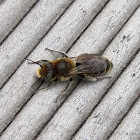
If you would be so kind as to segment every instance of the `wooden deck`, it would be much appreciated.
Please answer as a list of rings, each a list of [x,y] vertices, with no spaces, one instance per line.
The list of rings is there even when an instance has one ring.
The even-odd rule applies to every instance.
[[[140,52],[140,0],[1,0],[0,3],[0,88],[0,140],[85,140],[140,140]],[[99,82],[76,81],[68,95],[58,102],[54,102],[55,100],[66,87],[68,82],[59,83],[46,90],[37,90],[45,85],[36,84],[33,88],[32,86],[35,81],[35,71],[38,66],[28,64],[27,58],[33,60],[47,59],[52,60],[56,58],[55,55],[45,50],[46,47],[51,49],[60,50],[67,52],[69,56],[76,56],[82,53],[88,52],[93,53],[99,53],[108,58],[112,61],[114,66],[111,72],[108,74],[112,78],[98,81]]]

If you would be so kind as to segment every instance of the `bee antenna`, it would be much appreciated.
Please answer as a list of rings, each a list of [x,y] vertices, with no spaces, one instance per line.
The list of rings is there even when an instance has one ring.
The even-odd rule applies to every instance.
[[[42,69],[42,66],[37,62],[33,61],[29,59],[26,60],[30,61],[30,64],[36,64],[40,66]]]

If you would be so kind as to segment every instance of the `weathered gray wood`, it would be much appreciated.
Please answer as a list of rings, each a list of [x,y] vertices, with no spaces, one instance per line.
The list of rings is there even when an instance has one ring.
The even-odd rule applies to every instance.
[[[18,26],[10,35],[0,47],[0,62],[1,60],[0,69],[0,73],[1,71],[0,78],[0,88],[19,66],[23,60],[37,44],[39,41],[46,33],[56,21],[65,10],[74,0],[48,0],[40,0],[37,4]]]
[[[106,1],[102,0],[89,0],[87,4],[87,0],[83,0],[83,4],[80,0],[73,3],[73,4],[68,10],[55,25],[40,44],[37,47],[30,56],[29,59],[35,60],[42,59],[51,58],[49,59],[54,58],[54,55],[50,54],[50,52],[46,51],[44,51],[46,47],[50,47],[53,49],[57,48],[58,50],[63,49],[68,49],[77,37],[82,31],[89,23],[92,19],[104,5]],[[31,88],[32,84],[35,82],[35,78],[33,76],[35,72],[35,68],[38,66],[28,65],[26,60],[22,65],[2,89],[0,92],[1,98],[2,96],[0,103],[1,107],[0,110],[0,131],[2,131],[12,119],[17,112],[21,107],[32,95],[35,90]],[[32,126],[28,130],[27,128],[27,134],[25,130],[21,129],[21,133],[21,134],[17,135],[18,139],[23,138],[23,137],[28,138],[28,134],[29,135],[31,136],[29,138],[34,136],[40,127],[39,125],[34,126],[31,125],[35,124],[30,123],[33,124],[28,126],[27,127]],[[57,95],[62,91],[64,87],[59,90],[56,88],[55,92],[57,92]],[[44,121],[42,120],[41,124],[43,125],[45,119],[44,117]],[[25,120],[24,124],[29,121]],[[37,115],[33,115],[33,117],[37,117]],[[85,15],[85,10],[88,14]],[[54,108],[56,108],[55,105],[54,103]],[[36,109],[37,113],[39,112]],[[18,54],[21,50],[17,53]],[[28,132],[31,131],[32,133]],[[35,127],[38,126],[37,127],[37,129]],[[43,113],[43,108],[42,111]],[[32,120],[33,121],[36,119]],[[20,128],[22,127],[17,127]]]
[[[127,24],[113,41],[108,47],[106,51],[104,52],[104,56],[108,57],[113,62],[114,66],[114,68],[108,76],[112,76],[112,78],[103,80],[96,83],[86,83],[85,81],[81,82],[79,86],[74,90],[72,94],[59,110],[57,112],[39,136],[37,140],[51,139],[55,140],[59,139],[63,140],[70,139],[71,137],[74,133],[80,126],[100,100],[102,96],[103,96],[114,81],[121,72],[127,65],[128,62],[132,59],[134,55],[140,48],[140,40],[139,36],[140,26],[140,9],[138,9],[138,10],[129,21]],[[100,127],[99,131],[95,131],[96,135],[95,136],[95,140],[96,140],[103,136],[103,132],[106,130],[102,128],[104,127]],[[103,107],[102,105],[102,110],[100,109],[98,112],[94,113],[94,117],[98,119],[98,115],[100,116],[99,111],[102,115],[102,111],[106,106],[105,106],[105,103]],[[86,139],[92,130],[94,131],[93,127],[88,127],[86,130],[87,132],[84,139]],[[138,75],[135,80],[136,80],[136,85],[137,83],[136,90],[139,86],[139,72]],[[107,121],[101,120],[97,126],[102,124]],[[137,93],[136,95],[134,95],[135,99],[134,100],[138,97]],[[113,127],[114,123],[108,127]],[[108,135],[112,132],[108,131],[107,135]],[[140,68],[136,68],[136,73],[137,71]],[[48,89],[47,93],[51,92]],[[93,124],[89,124],[93,126],[94,126],[94,122]],[[47,96],[51,97],[51,94]],[[108,120],[110,118],[104,118]],[[53,105],[51,102],[49,104]],[[107,116],[103,116],[101,117],[105,117]],[[99,133],[99,137],[97,137],[98,135]]]
[[[76,55],[81,53],[82,52],[90,52],[99,53],[99,51],[98,47],[94,47],[97,45],[100,46],[104,48],[103,46],[107,46],[108,44],[121,28],[124,23],[125,22],[126,22],[128,18],[125,17],[129,17],[129,12],[132,13],[136,7],[138,7],[140,3],[139,1],[128,1],[126,0],[118,1],[113,0],[109,2],[107,6],[103,9],[102,14],[100,14],[86,31],[87,32],[84,32],[80,40],[73,46],[71,50],[74,50],[75,50],[75,54],[73,51],[71,55],[75,56]],[[100,50],[101,53],[104,50]],[[81,51],[78,50],[80,49]],[[107,35],[104,35],[105,34]]]
[[[51,116],[60,105],[53,102],[57,97],[65,88],[66,84],[62,83],[57,85],[46,91],[39,91],[30,101],[20,114],[16,118],[3,134],[2,138],[7,139],[11,138],[14,139],[18,138],[19,139],[29,139],[33,138],[42,126],[49,120]],[[2,118],[0,119],[2,125],[9,122],[17,111],[21,106],[32,94],[31,90],[31,86],[35,80],[32,76],[34,72],[34,70],[38,66],[28,66],[26,61],[13,76],[10,80],[5,86],[2,90],[1,94],[5,97],[1,104],[8,109],[6,110],[0,110],[4,112]],[[91,27],[85,32],[89,32],[92,28],[96,29],[100,28],[101,32],[98,29],[95,38],[96,42],[100,37],[102,38],[101,42],[92,47],[92,42],[88,47],[88,51],[94,52],[98,52],[104,49],[109,42],[114,36],[122,26],[124,22],[125,22],[135,9],[137,7],[136,3],[132,3],[135,1],[130,1],[132,4],[124,2],[120,7],[120,9],[116,6],[116,12],[112,13],[112,9],[114,9],[114,5],[121,5],[117,1],[109,3],[103,13],[96,18]],[[94,101],[94,93],[90,93],[93,89],[88,86],[94,86],[89,83],[88,84],[84,83],[85,85],[81,84],[77,93],[73,98],[74,102],[75,103],[71,102],[73,109],[68,107],[68,108],[63,107],[67,110],[62,110],[62,120],[66,121],[69,123],[75,124],[74,127],[69,127],[67,123],[67,128],[68,129],[64,129],[64,126],[61,128],[61,125],[58,134],[62,128],[61,134],[68,138],[71,134],[72,135],[85,118],[90,112],[93,107],[104,93],[104,85],[102,88],[102,93],[97,96]],[[117,41],[111,45],[107,55],[109,57],[111,52],[112,54],[110,58],[113,59],[114,64],[118,56],[117,49],[121,49],[122,45],[130,45],[122,51],[120,55],[121,58],[117,62],[116,66],[124,59],[123,63],[118,67],[116,71],[111,74],[116,73],[114,80],[117,76],[125,66],[126,64],[132,57],[138,48],[138,40],[136,39],[139,33],[140,32],[136,31],[131,35],[134,37],[130,44],[126,40],[125,44],[120,44],[119,48],[116,47],[116,42],[120,43],[120,39],[123,39],[123,36],[126,35],[133,30],[138,26],[135,22],[134,26],[132,23],[136,21],[138,17],[133,19],[135,20],[130,21],[131,25],[125,28],[122,34],[119,36]],[[49,45],[52,49],[57,48],[62,50],[64,45],[65,47],[64,50],[69,47],[66,47],[64,42],[62,46],[58,46],[57,42],[52,38],[52,34],[59,32],[55,30],[61,25],[56,25],[38,46],[30,56],[29,59],[36,60],[43,58],[55,58],[48,52],[44,52],[44,48],[46,47],[46,44],[51,44]],[[115,26],[111,26],[112,31],[111,33],[110,28],[104,31],[104,29],[108,27],[108,24],[103,24],[109,21],[109,14],[112,14],[111,22],[115,24]],[[84,52],[84,48],[80,44],[80,43],[76,43],[74,48],[78,47],[77,54]],[[83,37],[78,41],[85,47],[87,42],[83,43],[82,41]],[[75,49],[71,49],[70,56],[76,53]],[[106,17],[106,21],[105,19],[104,23],[100,17]],[[110,86],[111,82],[106,82],[106,85]],[[122,11],[122,7],[125,5],[124,11]],[[87,103],[86,99],[90,99],[89,103]],[[96,30],[92,30],[92,35]],[[90,104],[90,100],[93,100],[92,104]],[[16,84],[19,80],[21,82],[16,85]],[[131,45],[135,46],[133,51],[133,49]],[[65,113],[65,111],[68,112],[68,116]],[[63,130],[66,130],[66,134],[62,134],[65,132]],[[125,54],[127,50],[129,54]],[[88,105],[87,108],[83,104]],[[73,111],[74,111],[72,115],[69,115]],[[72,128],[74,130],[67,131]],[[77,102],[76,108],[74,107]],[[82,111],[83,107],[85,112]],[[57,117],[56,122],[59,120]],[[72,122],[69,121],[73,118]],[[117,14],[121,11],[121,14]],[[88,35],[88,36],[90,40],[90,35]],[[54,40],[54,46],[52,43]],[[7,93],[4,91],[10,91]],[[78,114],[78,117],[74,114]],[[101,25],[105,27],[99,28],[102,26]],[[98,88],[99,88],[100,84],[99,83]],[[6,106],[4,104],[7,102]],[[125,4],[128,4],[127,7]],[[47,39],[50,38],[50,41]],[[8,112],[11,111],[11,114]],[[80,116],[80,112],[82,113]],[[88,106],[91,105],[91,107]]]
[[[0,43],[9,33],[17,24],[29,10],[33,4],[34,4],[39,0],[4,0],[6,1],[2,1],[3,2],[1,6],[0,7],[0,27],[1,25],[0,30]],[[0,2],[1,3],[1,0]]]
[[[133,103],[133,102],[137,100],[140,95],[140,70],[139,72],[140,66],[140,62],[138,61],[140,58],[140,52],[139,52],[136,57],[133,61],[128,67],[122,74],[117,81],[109,91],[105,97],[95,109],[89,118],[85,123],[83,126],[73,139],[74,140],[82,140],[87,138],[89,140],[98,140],[96,139],[104,140],[108,139],[108,137],[116,126],[117,126],[119,122],[125,114],[129,109]],[[120,133],[117,134],[120,135],[121,139],[124,140]],[[132,130],[136,133],[138,131]],[[130,39],[131,41],[131,36]],[[124,132],[123,130],[122,133]]]
[[[1,3],[5,0],[0,0],[0,5]]]
[[[140,136],[140,99],[139,99],[134,106],[123,120],[119,126],[115,131],[112,136],[111,136],[109,140],[122,140],[120,139],[125,140],[139,140]]]

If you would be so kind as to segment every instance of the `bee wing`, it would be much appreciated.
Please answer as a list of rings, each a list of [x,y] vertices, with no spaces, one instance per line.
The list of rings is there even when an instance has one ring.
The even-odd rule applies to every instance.
[[[77,57],[73,58],[72,58],[75,62],[76,60],[76,67],[70,71],[68,75],[86,74],[93,75],[93,76],[99,74],[105,70],[106,66],[105,66],[106,64],[104,58],[97,54],[90,54],[84,53],[86,54],[82,54]]]

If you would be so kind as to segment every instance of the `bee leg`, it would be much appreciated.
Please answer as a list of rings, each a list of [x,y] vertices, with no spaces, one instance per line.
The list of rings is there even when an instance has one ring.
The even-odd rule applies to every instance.
[[[47,87],[39,88],[39,90],[44,90],[45,88],[45,90],[49,89],[53,84],[54,86],[54,82],[50,83]]]
[[[95,77],[99,80],[104,80],[102,79],[112,78],[110,77],[106,76],[108,77]]]
[[[59,98],[67,95],[67,94],[70,90],[71,89],[74,82],[75,81],[71,78],[70,77],[70,82],[64,91],[56,98],[55,102],[59,102],[58,101]]]
[[[97,78],[90,76],[78,75],[81,79],[90,81],[94,82],[92,81],[97,81]]]
[[[61,51],[58,51],[47,48],[45,48],[45,50],[49,50],[51,52],[55,52],[60,54],[66,57],[67,59],[68,57],[68,56],[65,52]]]
[[[85,79],[89,81],[93,81],[93,82],[98,80],[102,80],[108,78],[112,78],[110,77],[94,77],[86,76]]]
[[[40,89],[39,90],[45,89],[49,89],[52,85],[56,84],[59,80],[58,78],[55,78],[48,86]]]
[[[89,81],[93,81],[91,82],[97,81],[97,78],[88,76],[86,76],[85,79]]]

